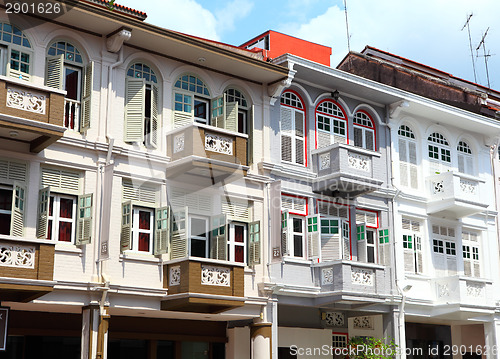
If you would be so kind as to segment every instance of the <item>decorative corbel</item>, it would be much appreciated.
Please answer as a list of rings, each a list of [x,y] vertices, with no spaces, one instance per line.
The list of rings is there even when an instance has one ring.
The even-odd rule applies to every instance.
[[[108,35],[107,36],[107,40],[106,44],[107,48],[108,51],[114,53],[118,52],[121,48],[124,42],[125,41],[129,40],[131,36],[131,29],[122,27],[116,31]]]
[[[394,118],[398,117],[400,113],[403,108],[408,108],[409,106],[409,102],[406,100],[402,100],[397,102],[396,102],[389,105],[389,116],[390,118]]]
[[[275,82],[268,84],[268,94],[270,97],[270,105],[273,105],[280,96],[283,90],[291,85],[293,79],[296,72],[297,71],[293,70],[293,65],[288,68],[290,69],[289,70],[288,77],[284,79],[279,80]]]

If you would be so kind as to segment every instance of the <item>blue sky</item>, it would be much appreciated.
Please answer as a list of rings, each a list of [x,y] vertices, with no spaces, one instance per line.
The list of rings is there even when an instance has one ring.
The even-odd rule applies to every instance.
[[[488,86],[482,47],[478,53],[476,48],[487,28],[486,49],[491,55],[488,62],[490,84],[493,89],[500,90],[500,23],[497,18],[500,13],[500,0],[347,0],[351,51],[361,51],[366,44],[445,71],[455,76],[474,81],[474,76],[467,29],[461,31],[468,14],[473,13],[470,26],[477,80],[480,85]],[[269,29],[281,32],[324,45],[332,47],[331,66],[336,66],[348,51],[343,0],[290,0],[286,1],[266,0],[117,0],[118,3],[146,12],[148,16],[147,22],[166,28],[235,45],[239,45]]]

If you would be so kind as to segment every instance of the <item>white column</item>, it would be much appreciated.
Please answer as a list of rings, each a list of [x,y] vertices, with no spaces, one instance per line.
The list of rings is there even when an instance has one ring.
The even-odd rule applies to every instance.
[[[228,341],[226,347],[226,359],[250,359],[251,346],[250,343],[250,327],[236,327],[234,328],[227,329],[227,333]]]
[[[490,322],[484,323],[484,327],[485,347],[490,349],[485,353],[487,359],[495,359],[499,357],[498,352],[500,345],[500,315],[496,315],[492,317]]]
[[[250,329],[251,337],[251,359],[272,359],[272,323],[266,322],[260,322],[252,324]]]
[[[451,325],[451,342],[453,347],[458,347],[459,349],[462,342],[462,332],[461,334],[462,327],[459,325]],[[452,350],[453,359],[459,359],[463,358],[459,351],[455,351],[458,353],[454,354]]]

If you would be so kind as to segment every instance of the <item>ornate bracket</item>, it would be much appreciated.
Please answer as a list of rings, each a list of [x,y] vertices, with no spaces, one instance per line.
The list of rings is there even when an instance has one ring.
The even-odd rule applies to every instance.
[[[274,104],[281,94],[284,89],[285,88],[290,86],[296,72],[297,71],[293,70],[293,66],[292,64],[289,68],[289,71],[288,76],[286,79],[278,80],[278,81],[274,83],[268,84],[268,95],[269,95],[271,99],[270,101],[270,105],[274,105]]]
[[[107,49],[110,52],[114,53],[118,52],[121,48],[123,44],[123,42],[129,40],[131,36],[131,29],[123,28],[121,28],[116,32],[109,35],[106,43]]]

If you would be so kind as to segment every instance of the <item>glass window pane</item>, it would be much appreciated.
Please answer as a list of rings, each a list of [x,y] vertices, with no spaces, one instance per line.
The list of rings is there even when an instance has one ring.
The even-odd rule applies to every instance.
[[[65,218],[70,219],[73,217],[73,205],[74,201],[72,199],[64,198],[60,198],[60,211],[59,215],[61,218]]]
[[[150,230],[150,225],[151,225],[150,221],[151,217],[151,213],[148,211],[139,211],[139,229],[146,230]]]

